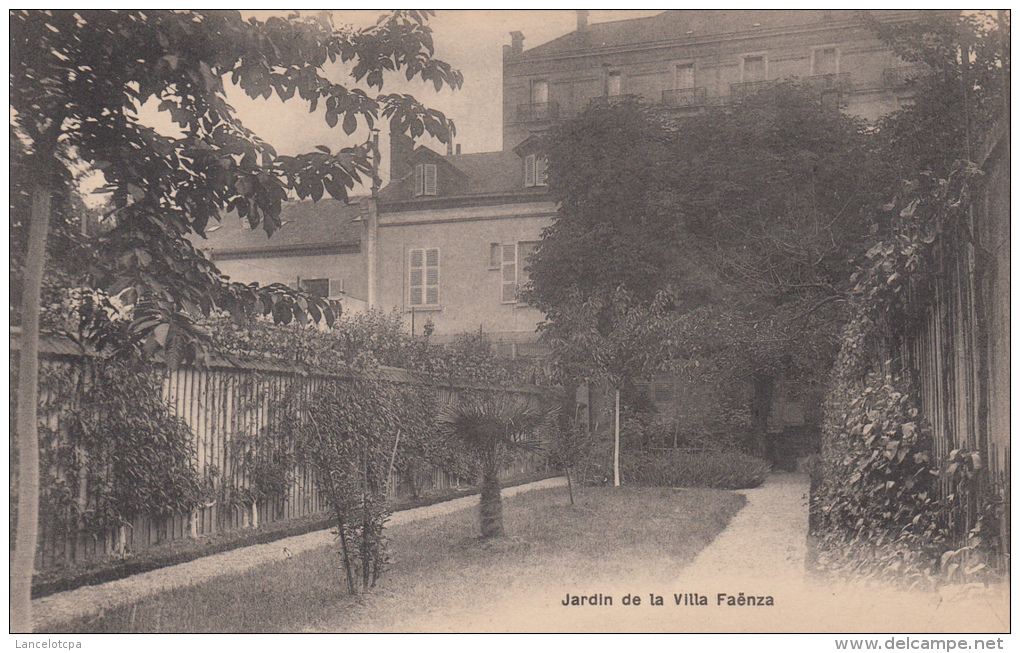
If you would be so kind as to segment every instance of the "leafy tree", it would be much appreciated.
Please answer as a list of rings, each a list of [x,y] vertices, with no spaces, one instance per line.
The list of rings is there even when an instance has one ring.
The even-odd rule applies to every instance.
[[[791,80],[731,107],[712,109],[694,116],[678,116],[669,110],[632,101],[593,107],[554,130],[548,140],[551,191],[560,208],[531,263],[528,299],[548,315],[542,329],[568,371],[610,380],[613,385],[676,361],[711,355],[754,384],[764,404],[774,376],[785,368],[814,371],[823,368],[834,354],[839,317],[854,259],[871,236],[871,217],[860,209],[870,203],[876,182],[871,140],[863,122],[840,113]]]
[[[313,112],[322,104],[325,121],[352,136],[361,123],[373,127],[383,117],[395,128],[448,140],[453,127],[441,113],[426,108],[410,95],[381,92],[387,75],[397,71],[440,87],[461,85],[462,75],[436,58],[426,12],[398,12],[382,17],[375,26],[358,30],[334,28],[329,15],[245,20],[235,11],[81,11],[15,11],[10,14],[11,137],[23,146],[26,171],[11,226],[26,234],[24,264],[20,274],[22,343],[18,392],[19,518],[12,570],[12,631],[27,631],[31,626],[29,594],[37,532],[38,496],[38,456],[36,422],[37,361],[40,291],[48,232],[54,222],[58,233],[68,216],[53,209],[70,188],[71,170],[101,170],[112,195],[112,229],[97,237],[88,280],[133,307],[133,329],[149,352],[168,348],[171,361],[197,353],[188,343],[200,334],[193,317],[220,308],[245,317],[259,312],[280,321],[334,318],[328,305],[280,286],[261,288],[228,283],[185,237],[203,234],[210,220],[231,209],[271,235],[280,225],[280,203],[292,193],[299,197],[347,199],[347,192],[371,172],[371,141],[334,151],[326,147],[299,156],[282,156],[239,121],[226,99],[227,84],[237,86],[250,97],[301,98]],[[154,101],[178,127],[177,135],[165,136],[139,120],[139,107]],[[346,84],[334,80],[345,69]]]
[[[500,484],[498,476],[501,456],[510,451],[537,451],[543,446],[537,435],[538,429],[549,419],[549,415],[535,406],[520,399],[501,394],[495,397],[472,398],[445,406],[438,412],[437,420],[441,432],[451,439],[459,441],[466,445],[475,457],[481,469],[482,482],[480,501],[480,528],[482,538],[502,537],[504,533]]]

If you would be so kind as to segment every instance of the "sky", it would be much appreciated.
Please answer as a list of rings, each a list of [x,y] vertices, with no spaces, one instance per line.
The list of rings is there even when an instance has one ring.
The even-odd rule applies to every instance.
[[[520,31],[525,35],[524,48],[530,49],[576,30],[576,10],[455,10],[438,10],[430,20],[437,58],[449,63],[464,74],[464,87],[455,91],[445,87],[437,93],[431,83],[408,82],[402,72],[386,77],[382,92],[410,93],[427,106],[441,111],[454,120],[457,131],[455,142],[461,145],[464,153],[502,150],[502,47],[510,44],[510,31]],[[364,124],[349,137],[339,125],[332,129],[326,124],[322,108],[315,114],[308,113],[308,104],[297,96],[285,103],[276,97],[251,99],[239,89],[227,85],[227,99],[240,121],[273,146],[279,154],[294,155],[311,151],[319,144],[334,150],[368,140],[368,129]],[[180,133],[167,114],[156,111],[158,101],[153,100],[139,109],[138,119],[170,137]],[[379,10],[334,11],[334,25],[361,28],[373,25],[381,14]],[[655,15],[663,10],[590,10],[588,22],[592,24]],[[88,204],[99,205],[107,199],[106,194],[91,194],[105,183],[100,173],[87,173],[80,184]],[[380,173],[384,184],[388,181],[388,131],[383,125],[380,136],[380,150],[384,154]],[[243,16],[264,19],[271,15],[286,16],[291,11],[240,10]],[[339,65],[331,72],[336,83],[352,84]],[[418,141],[444,154],[445,146],[431,139]],[[355,188],[355,194],[368,193],[368,188]]]
[[[439,10],[431,20],[437,56],[464,73],[464,86],[456,92],[445,88],[437,94],[432,84],[423,84],[416,80],[408,85],[402,74],[395,75],[383,88],[383,92],[409,92],[427,105],[442,111],[454,120],[457,128],[456,142],[461,144],[463,153],[501,150],[502,124],[502,46],[510,44],[510,31],[523,31],[525,50],[576,30],[576,12],[572,10]],[[348,138],[339,127],[330,130],[321,115],[308,115],[306,106],[297,98],[285,104],[273,98],[269,100],[251,100],[242,94],[232,94],[229,99],[244,123],[269,142],[282,154],[295,154],[308,151],[320,143],[332,147],[365,138],[364,131]],[[360,27],[372,24],[379,15],[378,11],[334,11],[334,24]],[[652,15],[660,11],[592,10],[588,22],[595,23]],[[382,152],[388,152],[387,144],[383,143]],[[260,12],[246,12],[258,16]]]

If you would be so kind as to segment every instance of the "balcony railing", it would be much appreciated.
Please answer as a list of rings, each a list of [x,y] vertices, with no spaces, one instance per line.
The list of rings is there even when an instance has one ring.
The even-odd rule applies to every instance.
[[[662,104],[673,107],[699,107],[707,104],[707,88],[703,87],[683,88],[685,89],[664,90],[662,93]]]
[[[883,69],[883,81],[886,87],[894,89],[901,89],[907,87],[911,81],[918,79],[927,75],[930,72],[926,66],[915,65]]]
[[[764,91],[769,90],[775,86],[777,80],[761,80],[755,81],[730,84],[730,96],[732,101],[736,102],[740,101]]]
[[[559,120],[559,105],[555,102],[546,102],[544,103],[535,103],[518,105],[517,110],[517,116],[518,122],[547,122]]]
[[[830,74],[818,75],[810,76],[803,78],[803,85],[808,88],[821,92],[826,91],[833,91],[848,92],[851,87],[851,78],[850,73],[832,73]]]

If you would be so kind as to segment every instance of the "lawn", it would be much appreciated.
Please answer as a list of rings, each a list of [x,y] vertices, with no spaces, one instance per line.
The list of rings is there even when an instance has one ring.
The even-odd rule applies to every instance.
[[[343,589],[335,551],[322,549],[192,587],[164,593],[93,618],[60,624],[49,632],[396,632],[546,630],[573,629],[561,621],[566,614],[596,620],[576,629],[597,629],[601,607],[563,608],[561,603],[568,594],[614,596],[613,611],[620,611],[625,594],[660,586],[664,592],[679,591],[675,582],[681,568],[718,534],[746,501],[741,495],[715,490],[648,488],[586,488],[576,493],[576,505],[569,505],[565,488],[525,493],[503,502],[508,539],[485,542],[477,540],[477,513],[474,509],[389,528],[391,567],[369,594],[350,598]]]

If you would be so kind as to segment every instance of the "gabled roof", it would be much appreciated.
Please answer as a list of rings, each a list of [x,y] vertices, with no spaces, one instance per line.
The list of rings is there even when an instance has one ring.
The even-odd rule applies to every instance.
[[[361,198],[352,198],[351,204],[346,205],[338,200],[322,199],[317,202],[307,201],[292,201],[284,203],[281,213],[282,227],[269,237],[260,224],[256,229],[249,229],[247,220],[232,212],[223,216],[219,222],[211,222],[207,229],[207,238],[196,237],[192,240],[197,248],[210,252],[214,256],[231,254],[299,251],[303,248],[314,247],[318,249],[356,247],[360,245],[361,231],[361,222],[356,222],[362,215]]]

